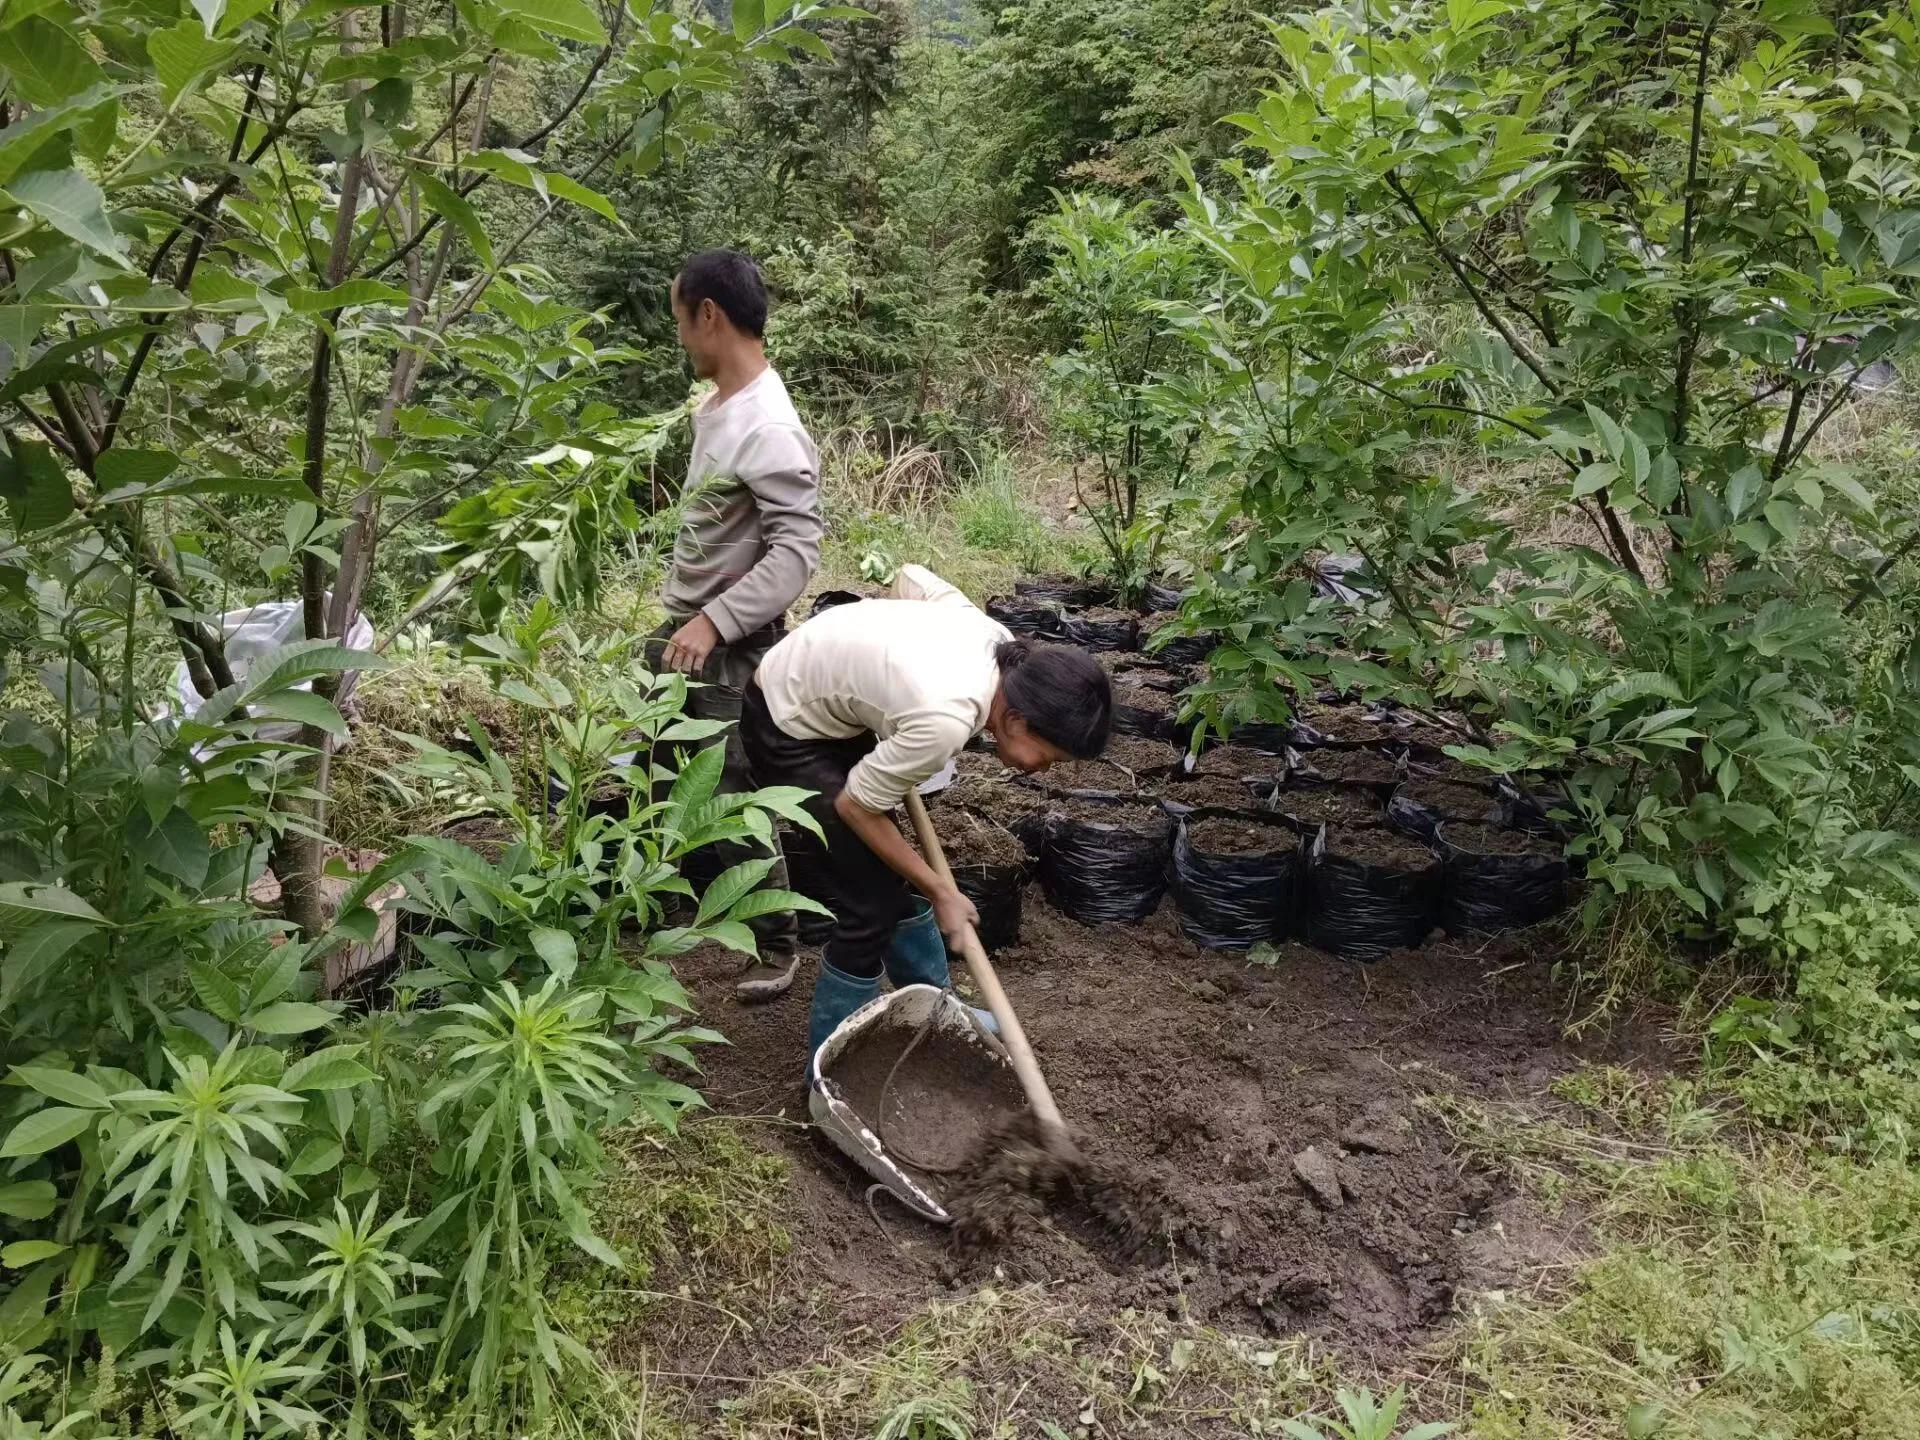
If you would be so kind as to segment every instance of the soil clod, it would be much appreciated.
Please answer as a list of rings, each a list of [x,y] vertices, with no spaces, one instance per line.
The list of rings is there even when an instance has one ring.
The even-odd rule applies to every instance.
[[[1344,1205],[1345,1197],[1343,1188],[1335,1163],[1315,1147],[1310,1147],[1293,1156],[1292,1166],[1294,1174],[1321,1206],[1330,1210],[1338,1210]]]

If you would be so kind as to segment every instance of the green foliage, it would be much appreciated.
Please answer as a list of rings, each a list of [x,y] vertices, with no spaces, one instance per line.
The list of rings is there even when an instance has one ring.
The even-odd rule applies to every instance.
[[[1201,363],[1193,383],[1158,388],[1155,401],[1212,436],[1207,470],[1224,498],[1201,543],[1221,558],[1184,622],[1228,637],[1195,701],[1218,722],[1284,711],[1286,689],[1326,682],[1444,695],[1476,709],[1488,734],[1459,756],[1495,771],[1560,774],[1597,906],[1611,893],[1656,893],[1718,927],[1780,866],[1816,862],[1846,875],[1908,877],[1912,842],[1879,829],[1870,810],[1879,768],[1855,758],[1904,745],[1912,706],[1859,715],[1862,694],[1906,693],[1906,649],[1856,667],[1840,637],[1873,582],[1862,561],[1909,528],[1815,444],[1875,359],[1906,352],[1920,333],[1911,279],[1920,230],[1904,103],[1920,67],[1913,16],[1897,11],[1839,37],[1808,7],[1669,9],[1596,22],[1576,7],[1487,4],[1328,12],[1276,30],[1287,83],[1234,121],[1249,139],[1221,190],[1194,177],[1183,223],[1211,264],[1192,296],[1165,309]],[[1331,551],[1362,556],[1364,601],[1356,608],[1315,582],[1315,558]],[[1463,318],[1436,348],[1420,320],[1438,303]],[[1467,468],[1501,473],[1500,484],[1465,484]],[[1350,653],[1321,658],[1336,635]]]
[[[1884,894],[1835,885],[1829,872],[1783,874],[1773,886],[1769,901],[1739,921],[1755,958],[1780,976],[1781,995],[1737,995],[1714,1016],[1710,1030],[1720,1057],[1733,1063],[1728,1078],[1754,1112],[1777,1124],[1835,1126],[1844,1140],[1896,1155],[1909,1153],[1920,1117],[1920,934],[1911,904]]]
[[[1404,1431],[1396,1429],[1405,1400],[1404,1390],[1397,1389],[1383,1399],[1377,1398],[1369,1389],[1356,1391],[1342,1390],[1335,1396],[1346,1422],[1313,1417],[1308,1421],[1282,1421],[1283,1431],[1294,1440],[1436,1440],[1453,1432],[1456,1427],[1446,1423],[1419,1424]]]
[[[1038,288],[1069,344],[1051,364],[1057,388],[1056,417],[1064,436],[1089,453],[1096,472],[1091,500],[1075,469],[1076,489],[1105,549],[1105,576],[1124,603],[1140,598],[1155,572],[1169,510],[1203,431],[1193,416],[1159,400],[1160,392],[1179,392],[1178,339],[1163,307],[1190,294],[1197,280],[1197,257],[1187,236],[1149,228],[1143,207],[1125,211],[1115,202],[1070,196],[1043,227],[1054,268]]]

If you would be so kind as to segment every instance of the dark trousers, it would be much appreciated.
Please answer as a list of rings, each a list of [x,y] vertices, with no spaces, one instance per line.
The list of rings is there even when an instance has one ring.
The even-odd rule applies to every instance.
[[[724,763],[717,793],[736,794],[756,789],[741,736],[742,697],[758,664],[784,634],[784,625],[776,624],[743,636],[737,643],[716,645],[688,696],[686,711],[691,718],[729,721],[729,728],[709,744],[724,745]],[[797,925],[792,911],[757,917],[749,922],[762,957],[784,960],[797,949]],[[731,842],[712,846],[714,873],[766,853],[758,844]],[[656,671],[664,669],[662,654],[665,641],[685,622],[669,619],[649,637],[646,647],[647,664]],[[777,834],[773,842],[775,864],[763,883],[765,888],[789,889],[789,881]]]
[[[832,877],[835,926],[823,950],[823,960],[842,972],[864,978],[880,976],[895,927],[913,911],[912,887],[839,818],[833,805],[850,771],[878,742],[871,733],[845,740],[807,740],[788,735],[774,723],[757,680],[746,685],[740,729],[754,781],[760,785],[796,785],[818,793],[805,804],[825,834],[825,861]],[[798,829],[789,836],[789,845],[817,851],[823,842]]]

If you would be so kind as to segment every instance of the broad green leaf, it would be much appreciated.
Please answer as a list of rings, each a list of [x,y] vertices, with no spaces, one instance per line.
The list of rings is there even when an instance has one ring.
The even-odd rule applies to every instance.
[[[16,436],[11,439],[11,454],[0,454],[0,498],[5,501],[16,528],[23,534],[58,526],[75,512],[71,483],[49,444]]]
[[[106,1091],[96,1082],[82,1074],[49,1066],[23,1065],[13,1067],[11,1074],[39,1093],[67,1105],[88,1109],[105,1109],[111,1104]]]
[[[12,941],[37,925],[59,921],[75,921],[104,927],[110,922],[85,900],[60,886],[33,882],[0,882],[0,937]]]
[[[744,40],[753,37],[766,27],[766,0],[732,0],[732,27],[736,38]]]
[[[230,1024],[239,1022],[245,1010],[245,998],[238,983],[209,961],[196,959],[189,962],[187,968],[189,981],[201,1005],[216,1018]]]
[[[214,35],[227,8],[227,0],[192,0],[193,9],[202,18],[205,35],[209,37]]]
[[[205,831],[184,808],[176,806],[165,814],[157,826],[152,823],[143,809],[129,816],[126,833],[129,851],[147,865],[190,886],[198,886],[206,880],[211,858],[210,845]]]
[[[597,11],[583,0],[499,0],[501,10],[522,20],[541,33],[594,44],[603,44],[607,38]]]
[[[694,923],[698,927],[715,918],[726,915],[733,906],[764,879],[776,861],[775,857],[765,856],[736,864],[720,874],[707,887],[701,897]]]
[[[223,69],[239,48],[234,42],[211,39],[210,28],[189,19],[183,19],[170,28],[153,30],[148,36],[147,49],[162,87],[163,100],[170,106],[186,91],[197,86],[202,79]]]
[[[454,226],[472,249],[483,267],[491,270],[496,263],[492,244],[483,224],[469,201],[451,186],[424,171],[416,171],[415,176],[427,208]]]
[[[95,1110],[61,1107],[51,1107],[31,1113],[14,1126],[0,1146],[0,1159],[39,1155],[66,1143],[92,1128],[101,1113]]]
[[[1729,515],[1737,521],[1748,509],[1763,489],[1764,479],[1759,468],[1754,465],[1749,465],[1736,472],[1728,479],[1725,502]]]
[[[39,15],[0,31],[0,67],[6,70],[16,94],[34,107],[54,106],[101,84],[105,76],[82,42],[67,28]]]
[[[564,931],[548,927],[535,927],[530,934],[530,942],[543,962],[564,981],[572,976],[577,966],[577,946],[574,936]]]
[[[8,180],[4,189],[13,202],[53,229],[122,268],[132,268],[126,253],[126,241],[114,231],[106,215],[104,194],[96,183],[75,169],[28,172]]]
[[[335,1016],[332,1012],[318,1005],[304,1002],[278,1002],[248,1015],[244,1022],[246,1027],[264,1034],[277,1035],[297,1035],[321,1028],[333,1023]]]
[[[715,941],[729,949],[748,955],[757,955],[758,951],[756,938],[750,928],[738,921],[720,921],[699,927],[705,938]]]
[[[9,1269],[21,1269],[59,1255],[66,1251],[67,1245],[52,1241],[35,1239],[14,1242],[0,1249],[0,1266]]]
[[[297,314],[316,314],[355,306],[382,304],[405,307],[409,298],[404,291],[378,281],[361,278],[347,280],[336,286],[322,289],[295,287],[287,292],[285,298],[290,308]]]
[[[288,1174],[295,1177],[305,1177],[329,1172],[339,1165],[344,1155],[343,1147],[336,1141],[321,1137],[317,1137],[307,1141],[288,1166]]]
[[[315,728],[344,739],[348,733],[347,725],[339,710],[332,702],[313,692],[290,689],[258,699],[250,708],[262,717],[283,720]]]
[[[374,1072],[356,1058],[364,1047],[357,1044],[347,1044],[317,1051],[292,1065],[279,1080],[279,1088],[293,1092],[319,1091],[349,1089],[376,1077]]]
[[[17,939],[9,939],[4,954],[0,956],[0,1012],[9,1007],[16,995],[33,990],[53,971],[63,957],[81,940],[99,932],[100,927],[87,921],[55,920],[36,923]]]
[[[103,493],[103,498],[110,498],[113,491],[128,486],[151,486],[163,481],[177,469],[180,463],[178,456],[167,450],[116,446],[97,457],[95,475]]]
[[[606,196],[558,172],[548,172],[546,185],[553,196],[570,201],[601,215],[610,221],[625,228],[612,203]]]
[[[816,900],[794,891],[779,889],[761,889],[746,895],[727,912],[730,919],[745,921],[781,911],[804,911],[825,915],[833,915],[830,908]]]
[[[60,104],[37,109],[0,130],[0,185],[7,183],[33,160],[43,149],[62,135],[91,124],[94,116],[115,103],[113,89],[101,85]]]
[[[44,1219],[54,1211],[58,1200],[58,1192],[51,1182],[44,1180],[29,1180],[0,1185],[0,1213],[11,1218],[32,1221]]]

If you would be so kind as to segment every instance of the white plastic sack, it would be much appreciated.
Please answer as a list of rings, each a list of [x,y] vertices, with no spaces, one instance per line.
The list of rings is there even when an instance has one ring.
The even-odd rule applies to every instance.
[[[252,663],[288,644],[305,638],[301,601],[271,601],[246,609],[227,612],[220,617],[225,653],[236,682],[244,683]],[[203,701],[184,662],[175,670],[175,695],[181,716],[192,716]],[[375,638],[372,626],[362,615],[339,642],[356,650],[370,649]],[[261,726],[258,732],[263,739],[292,740],[298,736],[301,728],[297,723],[276,721]],[[336,699],[343,701],[350,695],[359,672],[342,672]],[[294,688],[311,691],[313,680],[299,682]]]

